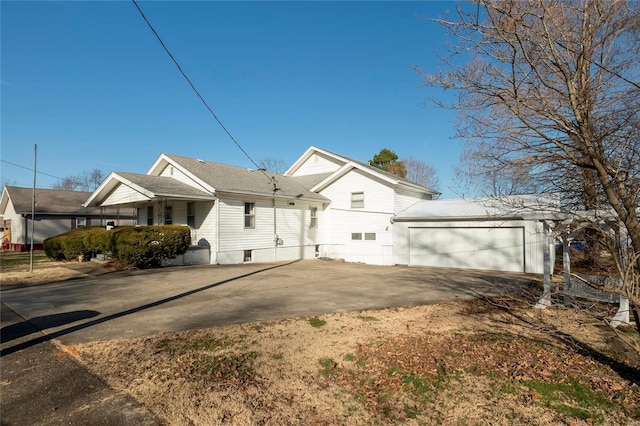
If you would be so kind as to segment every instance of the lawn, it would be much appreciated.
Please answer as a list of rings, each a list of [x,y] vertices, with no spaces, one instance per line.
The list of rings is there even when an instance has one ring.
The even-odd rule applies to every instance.
[[[31,252],[23,252],[1,251],[0,254],[0,270],[19,268],[28,268],[31,260]],[[53,262],[45,256],[44,250],[36,250],[33,254],[33,259],[34,265],[39,265]]]
[[[47,258],[43,250],[36,250],[33,255],[33,271],[30,272],[31,253],[27,252],[16,252],[4,251],[0,252],[0,284],[4,287],[40,284],[70,279],[85,275],[73,268],[79,263],[75,261],[55,261]],[[85,263],[91,266],[89,262]]]
[[[258,424],[291,425],[449,424],[618,425],[640,423],[640,356],[601,321],[614,307],[592,304],[579,309],[559,307],[542,310],[531,309],[530,300],[515,300],[512,296],[491,300],[335,314],[231,326],[142,338],[82,344],[68,349],[113,387],[131,394],[168,425]],[[626,338],[640,343],[634,327],[622,330]]]

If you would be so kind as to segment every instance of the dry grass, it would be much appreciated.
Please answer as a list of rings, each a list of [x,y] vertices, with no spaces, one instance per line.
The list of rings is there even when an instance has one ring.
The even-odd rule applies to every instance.
[[[0,252],[0,283],[3,287],[7,287],[19,285],[35,285],[60,281],[87,276],[88,274],[82,270],[98,269],[105,266],[90,262],[64,261],[55,261],[47,258],[43,251],[35,251],[33,261],[33,271],[29,272],[30,266],[30,253],[26,252],[6,252]],[[85,268],[78,268],[81,266]]]
[[[3,286],[16,285],[29,285],[40,284],[70,279],[84,275],[82,273],[64,266],[52,266],[42,267],[40,266],[31,273],[27,270],[18,270],[2,271],[0,274],[0,282]]]
[[[304,318],[231,326],[128,340],[89,343],[75,346],[81,361],[115,388],[128,392],[169,425],[262,424],[279,425],[394,424],[488,424],[501,425],[524,424],[637,424],[640,419],[640,360],[637,353],[620,350],[615,335],[586,312],[557,308],[540,311],[525,307],[498,308],[483,301],[325,315],[313,320]]]

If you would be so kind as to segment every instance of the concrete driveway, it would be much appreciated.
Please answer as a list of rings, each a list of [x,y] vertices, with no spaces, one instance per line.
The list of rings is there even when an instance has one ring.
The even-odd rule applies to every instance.
[[[55,338],[66,344],[109,339],[136,337],[160,333],[219,326],[230,324],[319,315],[327,313],[414,305],[466,299],[505,291],[528,282],[532,278],[525,275],[458,270],[395,266],[391,267],[344,263],[335,261],[308,260],[288,263],[177,267],[154,270],[116,272],[88,278],[28,287],[3,290],[1,295],[3,303],[46,334],[27,341],[27,345]],[[12,330],[3,330],[2,336],[26,337],[17,324],[11,324]],[[3,341],[3,352],[10,353],[23,348],[25,344],[11,346],[11,342]]]

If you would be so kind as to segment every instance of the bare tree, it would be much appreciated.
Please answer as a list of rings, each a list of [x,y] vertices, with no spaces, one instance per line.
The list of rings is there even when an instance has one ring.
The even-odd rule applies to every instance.
[[[640,56],[640,15],[637,3],[623,0],[530,0],[475,0],[467,7],[458,8],[455,20],[439,20],[454,41],[446,55],[440,57],[447,70],[433,75],[423,74],[427,85],[454,90],[459,94],[453,103],[439,105],[459,111],[457,135],[466,141],[468,150],[486,176],[493,167],[514,171],[527,162],[529,177],[537,186],[560,194],[567,211],[606,211],[621,223],[618,234],[628,235],[629,247],[616,253],[618,274],[623,278],[623,289],[610,289],[629,297],[639,328],[638,311],[640,304],[640,223],[638,216],[640,185],[640,146],[638,139],[640,124],[640,74],[638,60]],[[603,232],[603,238],[615,238],[615,233]],[[598,218],[593,218],[594,225],[602,221]]]
[[[89,172],[85,171],[77,175],[70,175],[63,178],[54,184],[52,188],[56,189],[74,191],[93,191],[98,187],[104,178],[104,173],[98,169],[94,169]]]
[[[274,173],[281,174],[285,172],[288,168],[284,160],[270,157],[266,157],[261,160],[258,163],[259,166],[267,171]]]
[[[491,162],[491,156],[479,150],[467,150],[461,155],[460,162],[455,171],[455,177],[458,189],[464,196],[469,194],[496,197],[520,194],[531,194],[545,191],[545,187],[539,187],[539,182],[533,178],[534,172],[531,164],[524,158],[516,165],[515,161],[507,165]],[[478,149],[490,149],[488,145],[484,144]]]
[[[409,157],[401,159],[401,163],[404,165],[406,172],[405,178],[410,181],[432,189],[437,189],[439,186],[439,181],[436,170],[430,165],[413,157]]]

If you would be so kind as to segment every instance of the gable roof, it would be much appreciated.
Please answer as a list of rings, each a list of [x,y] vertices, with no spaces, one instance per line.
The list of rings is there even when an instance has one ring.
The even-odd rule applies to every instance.
[[[320,191],[354,168],[358,169],[366,174],[372,175],[389,183],[410,191],[426,193],[433,196],[440,195],[440,192],[423,186],[363,162],[340,155],[334,153],[317,147],[311,146],[305,152],[285,173],[285,175],[292,175],[315,153],[321,153],[343,164],[343,165],[309,188],[313,191]],[[305,175],[295,177],[308,182],[312,179],[308,176],[314,176],[319,177],[320,175]]]
[[[140,194],[143,199],[150,200],[159,197],[179,199],[215,199],[218,194],[225,193],[272,197],[274,193],[274,180],[277,188],[276,197],[281,198],[303,199],[312,201],[327,202],[326,198],[310,191],[294,178],[287,176],[251,169],[171,154],[162,153],[153,164],[146,174],[140,174],[121,172],[112,172],[85,202],[85,206],[101,205],[117,187],[124,185]],[[173,177],[161,175],[167,167],[173,167],[190,179],[190,185]]]
[[[309,190],[293,177],[264,171],[186,157],[163,153],[149,170],[148,174],[157,175],[161,173],[167,165],[171,164],[209,190],[218,193],[234,193],[265,196],[273,196],[274,184],[272,179],[275,179],[277,188],[276,196],[280,197],[312,200],[326,202],[326,198]]]
[[[83,207],[83,203],[92,192],[82,191],[73,191],[49,189],[36,188],[35,193],[35,214],[63,215],[93,215],[116,214],[116,209],[101,210],[100,208],[87,208]],[[4,213],[9,202],[11,202],[16,213],[21,214],[31,214],[32,206],[33,188],[10,186],[5,186],[0,203],[0,211]]]
[[[148,200],[158,197],[197,199],[215,199],[213,195],[207,192],[186,184],[170,177],[152,176],[141,174],[122,172],[111,172],[101,184],[85,201],[83,205],[88,206],[102,205],[112,192],[122,185],[135,191]]]

